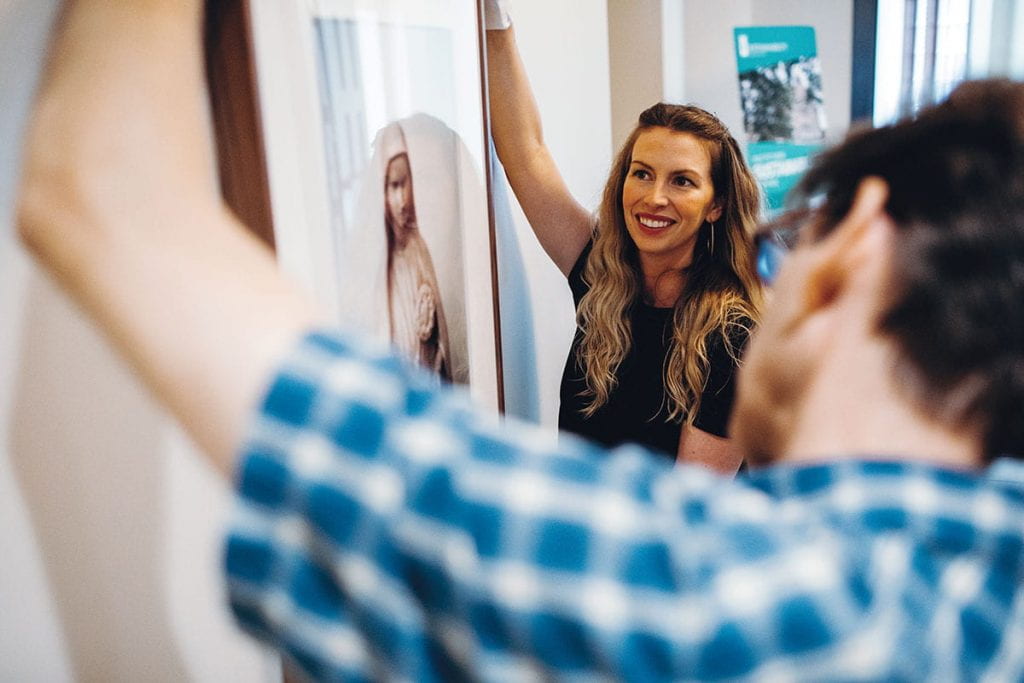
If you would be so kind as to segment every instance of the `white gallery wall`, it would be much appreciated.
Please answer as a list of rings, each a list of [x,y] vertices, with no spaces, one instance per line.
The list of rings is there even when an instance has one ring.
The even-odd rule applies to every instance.
[[[596,210],[611,161],[611,131],[607,0],[513,0],[511,10],[519,47],[540,110],[546,142],[571,192],[584,207]],[[525,282],[499,282],[499,288],[515,299],[502,298],[502,344],[505,356],[512,361],[519,359],[522,346],[532,344],[536,369],[505,366],[505,381],[509,412],[556,428],[559,384],[575,325],[575,315],[568,283],[540,247],[511,192],[500,177],[496,181],[499,221],[507,203],[511,207],[518,253],[510,255],[521,260],[523,268],[513,275],[525,274]],[[509,258],[507,248],[498,252]],[[528,314],[527,320],[517,314]]]
[[[840,139],[849,127],[852,77],[853,0],[733,0],[663,0],[667,3],[683,2],[682,26],[666,26],[667,35],[676,36],[682,43],[678,52],[683,57],[685,101],[699,105],[717,114],[742,143],[744,130],[739,95],[733,28],[740,26],[780,26],[801,25],[815,28],[818,54],[821,62],[823,91],[830,143]]]
[[[679,14],[675,17],[678,23],[676,35],[668,35],[669,27],[663,26],[664,8],[679,4],[672,0],[608,0],[608,33],[609,37],[612,131],[612,146],[617,150],[635,127],[638,115],[645,108],[659,101],[677,99],[668,95],[669,79],[664,72],[663,64],[670,64],[681,37],[678,32],[682,24]],[[682,59],[680,54],[677,62],[681,65]]]
[[[744,130],[739,95],[733,29],[740,26],[778,26],[803,25],[815,28],[822,73],[829,141],[839,140],[849,126],[852,67],[852,0],[714,0],[608,0],[610,51],[610,71],[612,87],[613,145],[618,147],[635,125],[638,112],[658,100],[696,104],[716,114],[742,143]]]

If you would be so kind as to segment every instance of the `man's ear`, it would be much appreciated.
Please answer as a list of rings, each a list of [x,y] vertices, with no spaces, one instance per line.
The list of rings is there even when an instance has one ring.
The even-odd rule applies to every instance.
[[[892,221],[884,209],[890,192],[887,183],[879,177],[867,177],[860,182],[849,211],[827,236],[810,247],[808,269],[804,292],[804,305],[807,313],[829,306],[839,297],[855,286],[868,280],[878,284],[884,273]]]

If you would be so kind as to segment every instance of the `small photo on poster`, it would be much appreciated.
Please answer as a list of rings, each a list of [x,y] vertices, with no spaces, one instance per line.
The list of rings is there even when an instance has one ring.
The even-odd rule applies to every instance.
[[[752,27],[736,30],[737,52],[740,68],[739,79],[745,131],[749,142],[791,142],[797,144],[815,144],[824,141],[826,127],[820,62],[816,52],[813,27]]]

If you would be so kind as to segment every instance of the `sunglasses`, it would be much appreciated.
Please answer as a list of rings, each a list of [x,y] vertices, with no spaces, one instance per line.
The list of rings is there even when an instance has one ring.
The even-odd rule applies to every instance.
[[[801,232],[810,221],[814,213],[813,208],[800,208],[783,212],[775,218],[759,227],[753,237],[756,254],[756,266],[758,275],[764,284],[770,286],[775,282],[784,261],[789,252],[793,250],[799,241]]]

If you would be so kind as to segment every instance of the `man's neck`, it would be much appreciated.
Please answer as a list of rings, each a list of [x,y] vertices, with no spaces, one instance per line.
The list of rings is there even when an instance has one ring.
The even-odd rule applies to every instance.
[[[962,469],[979,468],[982,463],[981,441],[972,429],[943,423],[925,414],[894,384],[892,358],[882,344],[857,354],[857,363],[823,361],[816,380],[805,394],[782,459],[791,462],[819,461],[859,456],[930,462],[940,466]]]

